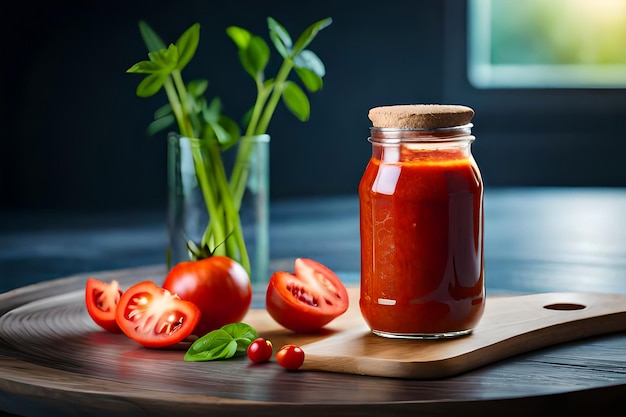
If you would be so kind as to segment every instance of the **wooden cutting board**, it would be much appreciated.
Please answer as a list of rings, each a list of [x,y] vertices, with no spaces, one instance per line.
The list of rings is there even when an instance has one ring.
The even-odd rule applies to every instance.
[[[400,378],[427,379],[450,377],[506,358],[536,349],[587,337],[626,330],[626,295],[593,293],[546,293],[518,296],[488,297],[484,317],[472,334],[458,339],[438,340],[418,340],[388,339],[371,334],[358,312],[358,298],[352,298],[352,306],[339,323],[342,331],[303,346],[306,356],[302,369]]]

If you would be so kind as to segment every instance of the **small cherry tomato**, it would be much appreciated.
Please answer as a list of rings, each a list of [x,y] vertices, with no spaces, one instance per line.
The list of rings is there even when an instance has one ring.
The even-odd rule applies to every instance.
[[[349,302],[347,290],[336,274],[323,264],[308,258],[299,258],[295,260],[294,274],[282,271],[275,272],[271,277],[268,286],[266,296],[266,308],[271,317],[282,326],[296,332],[315,332],[343,313],[348,309]]]
[[[261,363],[269,361],[272,355],[273,351],[273,347],[271,341],[267,340],[263,338],[258,338],[249,345],[247,352],[248,357],[252,362],[257,363]]]
[[[88,313],[95,323],[109,332],[119,333],[121,331],[116,321],[116,309],[123,292],[119,287],[119,283],[115,280],[108,283],[90,277],[87,279],[85,291],[85,300]]]
[[[282,347],[277,351],[276,358],[280,366],[288,370],[297,370],[303,364],[305,356],[304,352],[299,346],[293,345],[286,345]]]

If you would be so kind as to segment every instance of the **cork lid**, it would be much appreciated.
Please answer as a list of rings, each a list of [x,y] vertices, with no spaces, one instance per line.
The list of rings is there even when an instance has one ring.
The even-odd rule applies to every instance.
[[[469,124],[474,115],[474,111],[469,107],[458,105],[417,104],[413,105],[398,105],[377,107],[370,109],[368,116],[372,122],[374,127],[383,128],[410,129],[433,129],[460,126]]]

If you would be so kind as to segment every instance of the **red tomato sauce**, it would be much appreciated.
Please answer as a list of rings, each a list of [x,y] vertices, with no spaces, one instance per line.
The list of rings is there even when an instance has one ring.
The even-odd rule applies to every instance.
[[[372,156],[359,185],[361,226],[361,291],[360,306],[363,317],[371,329],[393,334],[438,334],[473,329],[482,316],[484,308],[483,221],[483,185],[478,168],[466,149],[455,149],[402,151],[397,159],[401,162],[381,162],[382,148]]]

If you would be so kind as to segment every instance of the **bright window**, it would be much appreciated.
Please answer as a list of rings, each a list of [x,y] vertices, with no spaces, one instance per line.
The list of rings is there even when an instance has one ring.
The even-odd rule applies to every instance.
[[[468,79],[475,88],[626,88],[626,0],[468,0]]]

